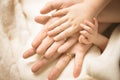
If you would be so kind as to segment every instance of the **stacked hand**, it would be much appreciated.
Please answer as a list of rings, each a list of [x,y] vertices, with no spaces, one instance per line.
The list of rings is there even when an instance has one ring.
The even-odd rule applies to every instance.
[[[28,49],[24,54],[23,57],[26,58],[27,58],[35,54],[35,53],[41,55],[43,56],[33,65],[32,70],[33,72],[37,72],[43,66],[48,64],[48,62],[53,61],[58,58],[60,57],[59,61],[58,62],[52,70],[48,76],[50,80],[53,80],[57,78],[61,72],[67,65],[74,54],[75,56],[75,64],[74,71],[73,73],[74,77],[78,77],[80,73],[82,65],[83,60],[86,53],[90,47],[92,45],[87,45],[80,43],[78,43],[79,32],[77,30],[79,26],[79,22],[82,21],[85,17],[85,19],[87,18],[86,16],[82,17],[79,19],[80,18],[77,18],[79,15],[79,13],[75,14],[77,15],[69,18],[70,15],[74,9],[73,10],[71,6],[70,8],[70,12],[67,17],[68,18],[73,20],[67,20],[70,21],[75,22],[75,24],[78,26],[74,27],[71,28],[74,28],[72,33],[76,34],[68,38],[69,34],[63,39],[58,41],[54,41],[54,36],[48,36],[49,33],[51,33],[47,31],[52,29],[49,29],[51,28],[50,24],[59,19],[58,17],[54,17],[43,15],[44,16],[39,16],[35,18],[36,22],[40,23],[45,25],[45,27],[42,31],[41,30],[33,41],[32,44],[32,48]],[[67,7],[72,5],[76,3],[79,0],[71,2],[73,1],[69,0],[68,0],[69,2],[65,1],[67,2],[62,1],[64,2],[58,0],[59,2],[60,3],[54,1],[53,3],[49,3],[49,5],[48,5],[41,10],[41,13],[47,13],[55,9],[59,9]],[[73,8],[75,7],[75,9],[78,5],[82,7],[83,5],[84,4],[79,4],[75,6],[73,6]],[[58,15],[60,11],[57,12],[53,14],[54,16]],[[71,22],[68,22],[68,27],[71,26],[73,25],[69,23]],[[64,16],[62,19],[64,20]],[[76,19],[72,19],[75,17]],[[53,31],[54,29],[52,27]],[[62,28],[61,32],[63,30]],[[53,56],[53,58],[50,57]],[[57,28],[56,25],[55,27]],[[75,33],[74,31],[75,28]],[[61,55],[62,53],[62,57]],[[63,24],[64,26],[64,23]]]

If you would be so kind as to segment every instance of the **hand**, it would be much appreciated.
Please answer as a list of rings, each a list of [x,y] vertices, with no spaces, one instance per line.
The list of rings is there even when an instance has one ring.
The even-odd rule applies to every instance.
[[[83,1],[84,0],[53,0],[49,2],[41,9],[40,13],[41,11],[41,14],[45,14],[50,12],[50,11],[62,9],[73,5],[79,3]]]
[[[78,77],[80,73],[82,65],[83,60],[86,53],[90,47],[92,45],[86,45],[77,43],[77,44],[72,47],[72,48],[67,51],[69,52],[66,52],[61,56],[59,60],[55,66],[51,71],[48,77],[49,79],[50,80],[55,80],[60,74],[64,69],[70,61],[72,59],[73,55],[75,55],[75,59],[74,74],[73,72],[74,77]],[[57,59],[60,55],[61,54],[56,53],[53,57],[48,59],[44,57],[41,58],[33,65],[32,70],[34,72],[36,72],[41,69],[49,63]],[[32,49],[32,48],[28,50],[29,53],[34,54],[35,50],[36,49]],[[27,54],[26,52],[25,54]]]
[[[39,32],[38,34],[35,38],[32,43],[32,47],[36,49],[37,47],[36,53],[42,55],[40,54],[45,54],[45,57],[49,58],[53,55],[54,55],[57,50],[59,52],[57,53],[62,53],[69,49],[69,48],[77,42],[79,34],[77,34],[73,36],[66,40],[62,40],[57,42],[54,42],[53,38],[48,36],[47,35],[47,30],[48,32],[47,27],[48,26],[54,21],[58,19],[59,18],[49,18],[49,22],[45,24],[45,28],[41,31],[40,30],[40,34]],[[41,16],[39,16],[35,18],[36,21],[40,23],[41,21]],[[44,21],[44,24],[46,20],[44,20],[46,19],[42,20],[42,24]]]
[[[83,30],[81,31],[80,32],[79,42],[81,43],[88,44],[96,43],[97,40],[95,40],[99,38],[97,38],[99,33],[98,32],[98,23],[96,19],[94,18],[93,17],[94,23],[91,22],[87,20],[84,21],[84,25],[82,22],[80,25]]]
[[[23,57],[26,58],[31,57],[29,56],[35,55],[36,51],[37,53],[38,47],[42,44],[42,40],[44,43],[44,40],[46,37],[47,28],[44,28],[42,32],[39,33],[33,42],[32,47],[33,45],[33,47],[29,49],[24,53]],[[79,50],[77,46],[79,46],[78,44],[73,50],[73,52],[71,48],[70,51],[71,49],[71,53],[76,53],[75,56],[76,54],[75,65],[76,67],[74,69],[74,75],[75,77],[79,75],[80,73],[80,69],[82,65],[83,57],[85,55],[84,53],[88,50],[89,46],[84,47],[82,44],[80,48],[81,50],[81,56],[78,51],[77,53],[78,49]],[[59,57],[60,54],[56,52],[56,50],[54,48],[54,46],[52,47],[50,52],[54,52],[56,54],[52,57],[54,58],[45,59],[47,58],[44,57],[39,60],[33,65],[32,70],[33,72],[37,72],[42,67],[45,65],[46,65],[50,62],[54,60]],[[59,71],[56,72],[56,70],[51,71],[50,76],[49,74],[49,78],[55,78],[55,75],[52,74],[56,74],[56,77],[58,77],[60,73],[64,68],[70,60],[70,58],[68,58],[67,59],[66,63],[62,63],[63,60],[67,58],[65,56],[65,58],[61,58],[59,62],[60,64],[61,62],[61,66],[60,68],[59,66]],[[67,48],[65,47],[71,46],[76,43],[78,36],[73,36],[72,38],[68,39],[68,41],[62,45],[64,47],[59,50],[63,49],[64,50],[64,49],[67,50]],[[53,19],[53,18],[48,21],[51,23],[52,19],[54,22],[55,18]],[[47,42],[46,41],[47,44],[51,42],[48,42],[49,40],[49,38]],[[49,23],[47,23],[46,26],[50,24]],[[45,50],[44,48],[46,47],[40,47],[43,48]],[[66,51],[63,51],[61,52],[65,52]],[[82,58],[81,59],[81,60],[78,59]],[[55,65],[58,66],[58,65],[59,64]],[[54,69],[58,69],[58,68],[56,68]],[[83,55],[82,53],[83,51]],[[52,43],[52,40],[51,41]],[[56,46],[55,47],[56,49]],[[44,51],[43,52],[44,54]]]
[[[75,34],[76,33],[81,30],[80,23],[82,23],[84,19],[90,20],[94,15],[89,12],[91,12],[91,8],[87,5],[84,3],[81,3],[74,5],[70,7],[59,10],[51,15],[56,16],[64,16],[58,20],[54,23],[48,27],[49,32],[48,33],[49,36],[55,36],[54,39],[55,40],[57,41],[71,36]]]

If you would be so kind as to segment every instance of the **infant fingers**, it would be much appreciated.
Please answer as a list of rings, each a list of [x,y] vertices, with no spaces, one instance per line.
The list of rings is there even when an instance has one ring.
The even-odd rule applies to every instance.
[[[86,44],[90,44],[90,43],[87,38],[86,38],[82,35],[80,35],[79,40],[80,43]]]
[[[87,38],[89,38],[91,36],[90,33],[86,32],[88,31],[82,30],[84,31],[80,31],[80,34]]]
[[[93,33],[93,29],[91,27],[84,24],[80,24],[80,27],[89,32],[89,33]]]

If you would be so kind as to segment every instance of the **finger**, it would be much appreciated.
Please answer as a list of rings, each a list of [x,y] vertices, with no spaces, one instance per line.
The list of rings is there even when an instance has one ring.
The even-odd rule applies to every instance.
[[[73,46],[77,41],[78,35],[77,34],[74,36],[69,38],[63,45],[59,47],[58,52],[59,53],[63,53]]]
[[[47,36],[47,29],[45,28],[41,30],[34,39],[32,43],[32,47],[35,48],[37,48],[45,37]]]
[[[34,48],[32,48],[28,49],[28,50],[24,52],[23,57],[23,58],[27,58],[34,55],[36,53]]]
[[[36,62],[35,63],[32,67],[31,69],[33,73],[34,71],[34,73],[38,71],[43,70],[43,68],[46,68],[44,67],[48,65],[53,61],[55,61],[58,57],[59,59],[60,54],[58,54],[56,53],[52,58],[48,59],[43,56],[41,56],[41,58]]]
[[[51,30],[55,28],[63,23],[65,23],[67,21],[67,17],[65,17],[67,16],[63,17],[59,19],[51,25],[49,27],[48,25],[48,30]]]
[[[46,24],[51,17],[52,16],[48,16],[46,15],[44,16],[36,16],[34,20],[37,22],[41,24]]]
[[[80,35],[79,40],[80,43],[86,44],[90,44],[91,43],[87,40],[89,39],[87,39],[82,35]]]
[[[83,62],[84,56],[84,54],[82,53],[78,53],[80,52],[76,53],[75,58],[75,65],[73,74],[76,79],[80,74]]]
[[[54,41],[53,38],[47,36],[42,42],[37,49],[37,51],[36,52],[41,55],[41,54],[45,53],[47,49],[51,46],[51,43],[52,45]]]
[[[58,51],[56,50],[63,44],[65,40],[60,40],[62,41],[55,42],[52,44],[46,52],[45,55],[46,58],[50,58],[56,54],[54,53]]]
[[[80,25],[81,27],[82,28],[88,32],[91,33],[93,33],[93,29],[91,27],[81,23]]]
[[[60,74],[65,68],[67,66],[71,59],[71,57],[65,54],[63,55],[62,56],[59,60],[55,66],[51,71],[48,77],[49,80],[56,80],[57,78]]]
[[[86,32],[88,31],[82,30],[84,31],[80,31],[80,34],[87,38],[87,40],[90,36],[91,37],[90,33]]]
[[[95,29],[95,25],[91,22],[87,20],[86,20],[83,22],[93,29]]]
[[[59,10],[53,13],[52,16],[55,17],[60,16],[64,16],[66,13],[67,15],[68,9],[66,8]]]
[[[81,29],[77,26],[78,27],[75,26],[73,26],[65,30],[56,36],[54,38],[55,41],[57,41],[61,40],[65,38],[67,38],[73,35]]]
[[[34,71],[34,73],[40,70],[41,67],[42,69],[42,66],[46,66],[48,62],[48,60],[44,58],[41,58],[36,62],[35,63],[32,67],[31,69],[33,73]]]
[[[66,29],[71,25],[69,24],[71,23],[67,22],[65,23],[64,23],[52,30],[48,32],[49,37],[50,36],[54,36],[59,33],[65,30]]]
[[[52,2],[47,2],[46,4],[40,11],[41,14],[45,14],[51,11],[56,9],[60,9],[61,5],[62,4],[57,1],[50,1]]]

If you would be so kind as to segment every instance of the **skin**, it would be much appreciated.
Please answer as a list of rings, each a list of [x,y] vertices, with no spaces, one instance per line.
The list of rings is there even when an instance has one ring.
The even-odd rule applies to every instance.
[[[97,57],[92,59],[88,64],[88,72],[87,70],[88,75],[96,79],[101,80],[120,80],[120,68],[119,64],[120,60],[120,55],[119,51],[120,51],[119,49],[120,45],[119,47],[120,43],[119,41],[120,39],[120,29],[118,26],[116,30],[115,28],[115,30],[112,34],[110,38],[110,42],[109,40],[108,45],[104,51],[101,55]],[[117,45],[115,46],[113,48],[113,45]]]
[[[53,16],[62,16],[62,18],[61,18],[52,24],[48,27],[49,32],[48,33],[49,36],[55,36],[54,39],[56,41],[63,40],[61,39],[67,38],[74,35],[74,34],[80,30],[81,30],[81,27],[78,25],[84,21],[82,20],[88,19],[86,20],[90,20],[93,18],[91,17],[97,16],[98,16],[98,15],[103,8],[110,2],[110,0],[106,0],[94,1],[85,0],[81,3],[79,3],[70,7],[59,10],[57,12],[53,13],[52,17]]]
[[[114,15],[115,13],[113,12],[115,10],[111,9],[111,8],[107,7],[104,9],[104,11],[100,14],[100,16],[98,16],[98,21],[103,22],[105,21],[105,22],[114,22],[114,20],[119,21],[120,18],[117,17],[116,15]],[[40,44],[43,38],[44,39],[46,36],[40,37],[41,34],[41,32],[40,33],[38,33],[37,37],[33,40],[33,43],[32,43],[32,48],[29,49],[26,51],[23,56],[24,56],[24,58],[27,58],[35,54],[36,51],[36,49]],[[41,13],[47,13],[55,9],[60,9],[65,7],[61,7],[61,5],[58,6],[56,5],[57,1],[54,1],[54,3],[53,2],[50,2],[48,3],[49,4],[49,6],[44,6],[43,9],[41,10]],[[52,17],[48,16],[46,17],[46,16],[42,16],[42,20],[39,17],[41,17],[41,16],[36,17],[35,20],[40,23],[42,23],[42,24],[46,24],[48,20]],[[113,10],[113,11],[111,11],[111,15],[113,19],[107,19],[107,15],[109,15],[110,13],[109,12],[110,10]],[[64,3],[65,0],[63,1],[60,0],[60,2],[62,5],[66,5],[66,3]],[[101,33],[103,31],[106,29],[106,27],[103,27],[104,29],[102,30],[102,29],[99,29]],[[42,64],[43,61],[42,60],[38,60],[38,62]],[[43,30],[44,35],[46,35],[46,30]],[[48,62],[46,61],[46,63],[43,63],[44,65],[50,62],[49,61]],[[65,63],[60,66],[66,66]],[[118,13],[119,9],[118,10],[116,10],[116,13]],[[108,25],[104,24],[105,26],[108,26]],[[113,3],[112,6],[114,5],[115,6]],[[105,12],[106,14],[103,14]],[[51,76],[51,77],[54,77],[54,76]],[[67,4],[69,4],[68,2]],[[69,6],[71,6],[70,4]],[[108,12],[109,14],[107,14]],[[62,71],[62,69],[60,69]],[[54,74],[56,74],[53,72]],[[108,5],[111,6],[111,5]],[[51,71],[52,74],[52,71]],[[61,50],[62,51],[62,49]],[[43,67],[41,66],[41,67]],[[59,71],[58,72],[59,73]],[[59,1],[59,0],[58,0]],[[73,5],[73,4],[72,4]],[[68,7],[68,6],[67,6]],[[119,15],[119,14],[118,14]],[[39,37],[39,38],[38,38]],[[64,49],[64,48],[63,48]],[[40,67],[39,67],[40,68]]]
[[[83,59],[87,51],[90,47],[92,45],[86,45],[77,43],[76,45],[80,47],[73,46],[71,49],[64,53],[64,54],[69,52],[72,53],[74,53],[75,57],[75,63],[74,72],[73,73],[74,77],[78,77],[80,73],[82,65]],[[65,64],[67,64],[70,60],[69,58],[68,61],[64,64],[64,62],[63,64],[61,60],[64,58],[59,58],[61,59],[57,62],[62,64],[60,68],[59,66],[60,70],[57,68],[53,68],[55,70],[52,70],[48,78],[51,80],[52,80],[56,79],[61,72],[64,68],[64,66],[67,66]],[[41,67],[45,67],[42,65],[46,65],[49,61],[53,61],[53,59],[55,60],[57,58],[45,58],[44,60],[39,59],[41,60],[39,60],[33,65],[32,70],[34,72],[38,72],[36,71],[40,70]],[[35,54],[35,53],[39,47],[37,48],[31,48],[26,51],[23,56],[25,58],[27,58]],[[44,36],[43,37],[40,37],[42,38],[38,40],[42,40],[38,43],[42,43],[42,41],[45,41],[43,40],[47,38],[47,37],[44,38],[45,35],[44,35],[45,33],[46,32],[42,32],[40,36]],[[52,23],[50,22],[53,21],[57,19],[58,18],[51,18],[45,26],[47,26]],[[55,53],[54,56],[58,55],[57,56],[57,57],[62,54],[57,53],[57,51],[53,52]],[[51,40],[53,40],[53,38],[51,37],[48,38],[49,42]],[[54,46],[53,46],[51,50],[55,49],[54,48]],[[59,64],[56,64],[57,67],[58,67]],[[43,30],[46,31],[45,29],[48,29],[46,28]],[[55,74],[56,74],[56,76],[52,75]],[[57,42],[52,43],[54,44]],[[66,55],[62,55],[64,56]],[[56,46],[55,47],[56,49]],[[46,47],[45,48],[46,50]],[[78,49],[79,48],[81,49]]]
[[[94,23],[91,22],[87,20],[85,20],[83,24],[82,22],[80,25],[81,26],[83,30],[81,31],[80,32],[81,36],[80,34],[79,41],[80,43],[89,44],[93,44],[97,46],[102,50],[100,51],[104,51],[105,48],[108,42],[108,38],[102,35],[98,32],[98,23],[97,19],[93,18]]]

